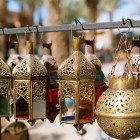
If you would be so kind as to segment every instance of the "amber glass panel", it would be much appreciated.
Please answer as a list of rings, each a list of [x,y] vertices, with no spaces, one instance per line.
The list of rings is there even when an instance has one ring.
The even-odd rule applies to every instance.
[[[6,96],[1,95],[0,98],[0,116],[8,116],[9,114],[9,105],[8,100],[4,97]]]
[[[79,123],[83,124],[84,123],[88,123],[93,121],[93,102],[89,100],[85,99],[86,100],[81,100],[79,104],[79,119],[78,117]]]
[[[29,109],[28,104],[23,98],[19,98],[16,103],[16,118],[22,118],[20,119],[24,118],[22,119],[28,119],[29,117]]]

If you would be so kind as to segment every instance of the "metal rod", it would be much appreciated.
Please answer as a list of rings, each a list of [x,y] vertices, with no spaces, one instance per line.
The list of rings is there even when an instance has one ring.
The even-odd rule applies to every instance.
[[[128,28],[128,26],[129,24],[131,28],[130,22],[126,22],[128,23],[125,25],[122,24],[122,21],[118,21],[116,22],[109,22],[93,23],[84,23],[82,24],[84,29],[86,30],[90,30],[105,29],[114,29],[119,27],[120,28]],[[33,30],[35,32],[52,32],[67,31],[76,30],[74,31],[79,30],[83,30],[81,25],[75,25],[67,24],[63,24],[65,25],[49,26],[44,26],[34,27]],[[6,28],[0,29],[0,35],[6,34],[4,35],[11,34],[24,34],[25,32],[28,28],[29,27],[22,27],[18,28]],[[140,20],[133,20],[133,28],[137,28],[140,27]],[[25,33],[32,33],[32,31],[28,31]],[[38,28],[38,31],[37,29]]]

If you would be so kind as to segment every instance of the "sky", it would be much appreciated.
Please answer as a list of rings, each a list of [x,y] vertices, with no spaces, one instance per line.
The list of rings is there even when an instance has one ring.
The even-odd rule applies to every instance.
[[[41,17],[42,15],[41,19],[43,19],[42,22],[43,20],[43,25],[47,25],[46,16],[47,18],[47,10],[45,6],[44,5],[42,6],[37,8],[34,13],[34,23],[37,24],[38,24],[39,20],[39,15],[40,9],[42,14]],[[7,4],[9,11],[19,12],[20,10],[19,4],[13,0],[8,0],[8,6]]]
[[[119,21],[123,19],[121,18],[130,18],[136,20],[140,20],[140,0],[120,0],[120,1],[117,6],[117,7],[113,14],[113,21]],[[100,15],[99,19],[100,23],[102,21],[106,22],[109,21],[109,17],[108,13],[104,12]]]
[[[130,18],[136,20],[140,20],[140,0],[120,0],[120,2],[118,4],[116,9],[113,14],[113,21],[119,21],[123,18]],[[37,8],[34,14],[34,20],[35,24],[38,24],[39,18],[38,19],[39,15],[39,10],[41,10],[42,16],[41,18],[43,19],[43,25],[47,25],[46,16],[47,18],[47,10],[45,6],[44,6]],[[11,12],[12,11],[18,12],[20,9],[18,3],[14,2],[13,0],[9,0],[8,4],[8,8]],[[108,13],[104,12],[102,13],[101,13],[99,18],[99,22],[105,22],[109,21],[109,18]]]

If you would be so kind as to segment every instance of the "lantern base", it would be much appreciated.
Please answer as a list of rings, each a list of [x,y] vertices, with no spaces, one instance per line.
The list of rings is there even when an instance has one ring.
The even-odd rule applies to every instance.
[[[84,125],[82,124],[74,124],[73,126],[75,127],[77,131],[80,131],[82,129]]]
[[[36,122],[36,120],[29,120],[27,121],[32,127]]]

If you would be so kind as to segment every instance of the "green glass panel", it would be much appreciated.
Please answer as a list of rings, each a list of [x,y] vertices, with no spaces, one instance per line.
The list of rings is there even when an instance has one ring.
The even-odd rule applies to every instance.
[[[8,100],[4,97],[6,96],[1,95],[0,98],[0,116],[8,116],[9,114],[9,105]]]

